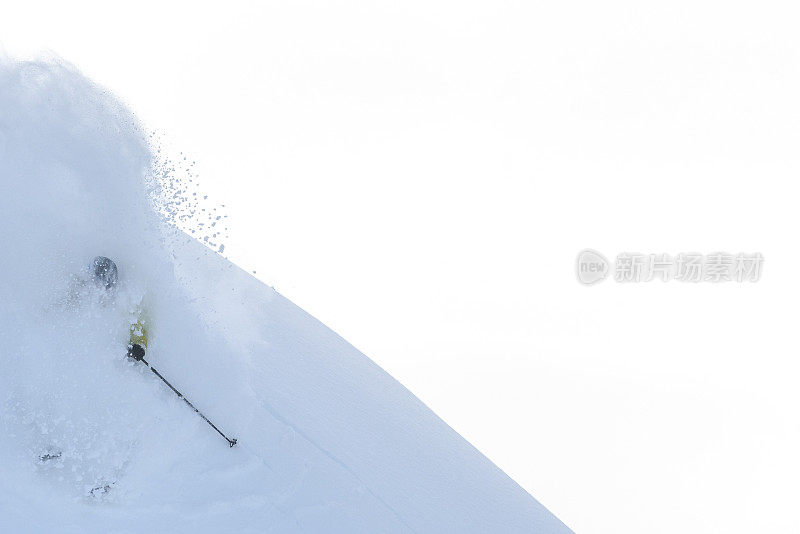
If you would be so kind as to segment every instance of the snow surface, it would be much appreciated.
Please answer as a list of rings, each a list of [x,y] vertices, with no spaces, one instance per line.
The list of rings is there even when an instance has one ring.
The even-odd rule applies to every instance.
[[[332,331],[245,272],[169,224],[152,206],[162,191],[153,177],[154,159],[146,137],[135,118],[115,98],[60,61],[18,62],[0,57],[0,274],[0,532],[397,532],[562,533],[570,530],[386,373]],[[151,320],[150,362],[238,444],[233,449],[140,364],[129,363],[123,355],[129,321],[138,306],[145,307]],[[80,281],[91,258],[100,254],[115,258],[120,270],[120,286],[113,297]],[[57,452],[61,457],[42,461],[39,456]]]

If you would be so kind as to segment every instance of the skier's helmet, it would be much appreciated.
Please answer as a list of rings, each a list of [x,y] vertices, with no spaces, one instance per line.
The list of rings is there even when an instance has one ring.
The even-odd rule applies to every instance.
[[[94,259],[91,268],[93,278],[96,283],[108,289],[115,287],[118,277],[118,272],[116,264],[110,259],[106,257],[99,256]]]

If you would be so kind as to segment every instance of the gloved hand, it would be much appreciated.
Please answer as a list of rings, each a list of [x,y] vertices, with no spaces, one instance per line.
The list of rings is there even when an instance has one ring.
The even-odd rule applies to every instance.
[[[128,351],[127,356],[137,361],[141,361],[145,355],[145,349],[140,345],[135,343],[128,346]]]

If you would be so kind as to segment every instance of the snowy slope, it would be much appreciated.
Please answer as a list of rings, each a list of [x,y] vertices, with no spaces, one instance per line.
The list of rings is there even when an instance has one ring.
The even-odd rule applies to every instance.
[[[136,120],[109,95],[60,62],[19,63],[0,58],[0,274],[0,493],[0,531],[118,532],[427,532],[558,533],[570,530],[380,368],[329,329],[225,259],[166,224],[152,208],[151,153]],[[124,359],[127,326],[136,307],[145,307],[153,325],[148,360],[240,445],[232,449],[147,370]],[[84,265],[98,253],[115,258],[120,268],[120,287],[113,296],[79,282]],[[39,461],[48,450],[62,453],[57,460]],[[92,495],[92,487],[110,488]]]

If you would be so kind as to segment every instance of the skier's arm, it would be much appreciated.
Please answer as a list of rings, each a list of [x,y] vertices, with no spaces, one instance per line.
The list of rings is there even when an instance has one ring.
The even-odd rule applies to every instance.
[[[128,347],[128,356],[138,361],[143,359],[146,352],[148,340],[147,321],[145,315],[140,311],[137,316],[137,321],[130,326],[130,339]]]

